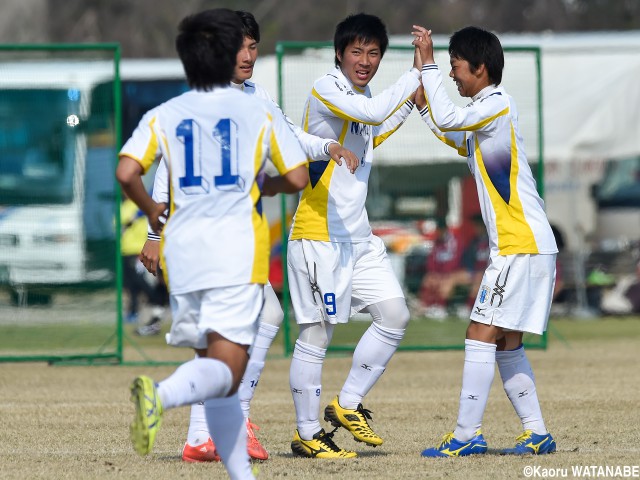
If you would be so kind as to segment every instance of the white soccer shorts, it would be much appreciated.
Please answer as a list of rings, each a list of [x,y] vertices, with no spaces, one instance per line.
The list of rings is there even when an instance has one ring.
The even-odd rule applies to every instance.
[[[470,316],[471,320],[488,325],[494,325],[510,330],[540,334],[546,331],[555,282],[556,270],[556,254],[518,254],[503,256],[492,256],[486,270]]]
[[[393,298],[404,298],[404,293],[394,273],[383,242],[380,238],[373,236],[370,241],[357,243],[302,240],[292,240],[288,242],[287,266],[291,299],[297,323],[302,324],[326,321],[332,324],[348,322],[350,316],[373,304]]]
[[[242,345],[252,345],[257,332],[259,315],[263,304],[263,284],[247,284],[238,286],[222,287],[169,296],[173,319],[170,333],[166,335],[166,340],[169,345],[181,347],[190,347],[200,349],[207,347],[207,333],[216,332],[230,341]]]

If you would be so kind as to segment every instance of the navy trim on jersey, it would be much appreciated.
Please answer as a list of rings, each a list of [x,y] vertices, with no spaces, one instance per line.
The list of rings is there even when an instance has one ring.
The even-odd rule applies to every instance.
[[[511,163],[511,156],[508,154],[498,157],[492,158],[483,158],[487,173],[492,183],[501,197],[506,202],[504,203],[509,204],[511,189],[510,179]]]
[[[329,162],[325,161],[317,161],[309,163],[309,171],[310,183],[313,189],[314,188],[324,173],[327,167]]]

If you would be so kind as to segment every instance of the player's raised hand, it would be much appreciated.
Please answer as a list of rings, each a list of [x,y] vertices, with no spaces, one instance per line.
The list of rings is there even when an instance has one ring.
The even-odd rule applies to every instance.
[[[343,159],[346,163],[346,166],[352,174],[355,172],[359,164],[359,159],[354,153],[347,149],[337,142],[333,142],[328,146],[329,153],[331,157],[337,164],[341,166]]]
[[[413,25],[413,31],[411,32],[415,37],[412,45],[417,47],[423,64],[430,64],[435,63],[433,51],[433,42],[431,36],[431,31],[421,26]]]
[[[423,65],[422,59],[421,57],[419,48],[415,45],[414,56],[414,68],[418,69],[420,71]]]

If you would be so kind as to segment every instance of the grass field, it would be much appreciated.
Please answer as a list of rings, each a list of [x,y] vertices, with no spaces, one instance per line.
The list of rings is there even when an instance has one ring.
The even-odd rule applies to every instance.
[[[295,424],[293,408],[288,386],[289,359],[274,356],[269,360],[252,406],[252,420],[262,427],[259,436],[272,456],[267,462],[257,465],[259,478],[334,479],[525,478],[524,469],[529,466],[557,470],[555,476],[573,477],[571,467],[640,465],[640,447],[635,443],[640,425],[640,412],[638,408],[640,318],[585,321],[553,320],[548,350],[530,350],[529,354],[536,375],[546,423],[557,440],[558,452],[552,456],[520,458],[498,456],[495,450],[510,446],[521,428],[496,376],[483,427],[490,449],[489,455],[472,458],[427,460],[420,457],[420,450],[437,442],[443,434],[455,427],[463,355],[462,351],[398,352],[364,404],[373,411],[373,427],[385,440],[385,444],[375,449],[355,443],[345,431],[336,432],[336,443],[359,452],[357,459],[340,461],[312,460],[292,457],[289,445]],[[0,478],[23,479],[91,478],[164,479],[227,478],[220,464],[186,464],[179,460],[189,418],[187,408],[167,412],[153,454],[142,459],[133,452],[128,439],[128,426],[134,409],[128,398],[128,384],[135,375],[143,372],[159,380],[169,374],[174,367],[116,366],[56,366],[7,363],[0,366]],[[350,365],[349,357],[334,355],[325,361],[322,399],[325,404],[338,392]],[[155,346],[155,340],[142,339],[154,354],[176,359],[171,348]]]

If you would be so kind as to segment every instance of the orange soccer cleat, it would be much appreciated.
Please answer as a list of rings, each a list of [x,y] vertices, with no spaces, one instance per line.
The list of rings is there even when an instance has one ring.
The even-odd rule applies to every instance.
[[[269,456],[267,451],[260,443],[258,439],[255,434],[254,429],[257,430],[261,429],[255,424],[251,423],[250,419],[246,419],[247,437],[247,449],[250,457],[255,460],[267,460]]]
[[[194,463],[199,462],[220,462],[221,459],[216,450],[216,448],[211,438],[210,438],[204,443],[196,446],[192,446],[187,443],[185,443],[182,454],[182,460],[186,462],[190,462]]]

